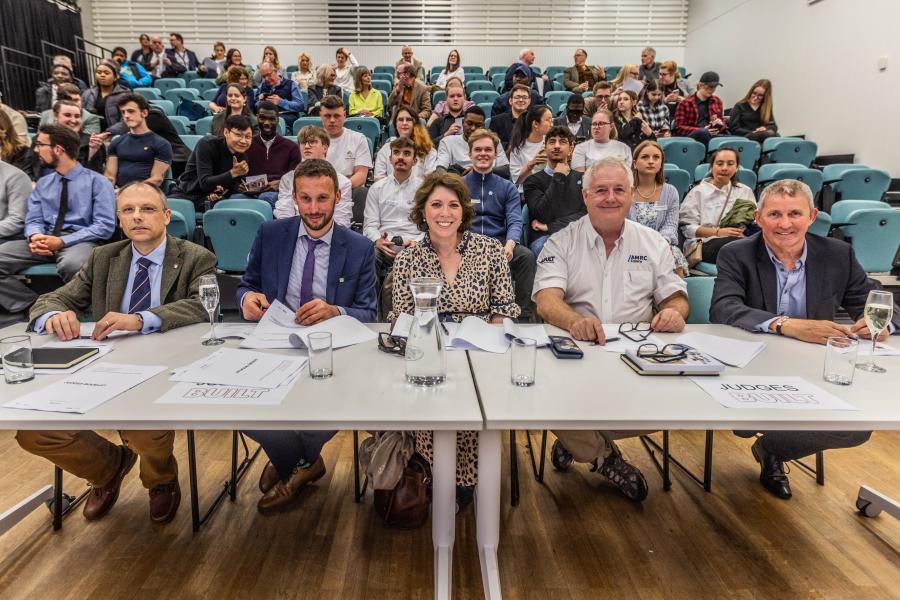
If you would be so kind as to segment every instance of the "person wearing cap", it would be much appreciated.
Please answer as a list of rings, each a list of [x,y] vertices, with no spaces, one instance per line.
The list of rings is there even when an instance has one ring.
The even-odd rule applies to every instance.
[[[527,66],[517,62],[511,77],[513,84],[509,86],[509,90],[497,97],[493,103],[490,115],[492,119],[505,112],[511,111],[510,97],[512,93],[512,86],[518,84],[526,86],[530,91],[531,101],[529,106],[535,106],[544,103],[543,96],[531,87],[531,71]]]
[[[716,87],[720,86],[719,75],[715,72],[710,71],[704,73],[701,77],[695,93],[684,99],[677,107],[674,120],[674,135],[690,137],[707,145],[711,138],[728,133],[728,129],[723,114],[723,105],[721,99],[715,96]]]
[[[95,70],[95,85],[82,93],[82,105],[84,109],[100,117],[101,121],[101,128],[104,130],[116,124],[121,120],[118,107],[118,100],[124,95],[132,91],[120,82],[119,64],[111,59],[101,59]]]

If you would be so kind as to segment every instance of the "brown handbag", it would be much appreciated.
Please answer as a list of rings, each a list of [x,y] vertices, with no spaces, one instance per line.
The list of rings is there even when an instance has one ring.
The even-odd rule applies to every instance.
[[[387,526],[400,529],[413,529],[418,528],[425,524],[429,513],[429,501],[427,489],[432,477],[429,464],[420,454],[414,453],[408,462],[396,486],[390,490],[374,490],[374,507]]]

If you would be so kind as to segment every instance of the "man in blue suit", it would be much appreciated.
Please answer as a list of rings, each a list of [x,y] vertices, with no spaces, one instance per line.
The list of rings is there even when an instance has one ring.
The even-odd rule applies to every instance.
[[[300,216],[265,223],[259,230],[250,253],[246,270],[237,290],[237,301],[245,320],[258,321],[272,302],[277,299],[295,311],[297,324],[311,325],[345,313],[363,322],[374,322],[376,307],[374,246],[367,238],[333,222],[335,204],[341,200],[336,171],[324,160],[311,159],[301,163],[294,172],[294,198]],[[307,484],[322,477],[326,472],[320,449],[335,435],[336,431],[247,431],[248,435],[262,446],[269,458],[259,482],[263,496],[258,503],[259,512],[268,513],[289,507]]]

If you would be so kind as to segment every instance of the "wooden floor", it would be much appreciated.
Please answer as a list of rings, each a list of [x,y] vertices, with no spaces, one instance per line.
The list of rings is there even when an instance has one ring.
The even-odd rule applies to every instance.
[[[520,432],[521,505],[510,508],[506,480],[499,557],[504,597],[513,599],[678,598],[900,598],[900,524],[886,515],[871,520],[857,515],[853,506],[861,482],[900,497],[900,433],[878,433],[861,449],[826,452],[827,486],[820,487],[796,466],[790,476],[795,498],[785,503],[766,494],[757,483],[758,470],[749,453],[750,441],[717,432],[713,492],[707,493],[675,470],[673,489],[666,494],[644,449],[633,439],[622,444],[627,455],[646,472],[652,491],[643,506],[633,506],[582,465],[562,475],[548,466],[545,486],[534,482],[527,465],[528,455]],[[134,471],[127,479],[115,510],[102,521],[88,525],[78,512],[68,517],[61,532],[52,532],[47,510],[40,509],[0,538],[0,598],[314,598],[318,600],[364,598],[430,598],[433,594],[430,525],[413,532],[385,529],[371,510],[371,495],[359,506],[352,501],[352,437],[342,432],[325,450],[328,475],[306,492],[302,505],[292,512],[267,518],[256,514],[257,479],[264,462],[258,459],[241,485],[237,502],[225,504],[198,535],[191,532],[184,433],[179,431],[176,447],[186,494],[177,519],[166,527],[152,526],[147,516],[147,496]],[[0,511],[51,481],[50,465],[19,450],[10,432],[1,432],[0,449],[6,466],[0,475]],[[454,597],[482,598],[473,510],[459,516],[454,559]],[[230,435],[220,432],[197,433],[201,493],[208,498],[228,475]],[[702,432],[673,434],[673,451],[698,470],[702,453]],[[67,476],[67,493],[83,490],[83,483]]]

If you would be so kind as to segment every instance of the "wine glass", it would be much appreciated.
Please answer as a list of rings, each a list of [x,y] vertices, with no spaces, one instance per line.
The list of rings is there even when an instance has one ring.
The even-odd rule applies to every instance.
[[[202,275],[199,282],[199,297],[202,304],[209,314],[211,328],[209,338],[202,340],[202,345],[207,346],[219,345],[224,343],[224,339],[218,338],[215,333],[214,318],[215,312],[219,302],[219,290],[216,275]]]
[[[893,293],[877,290],[873,290],[869,292],[864,310],[864,317],[872,339],[872,349],[870,360],[865,363],[858,363],[857,368],[866,371],[876,373],[885,373],[886,369],[875,364],[874,359],[878,337],[891,321],[893,316]]]

